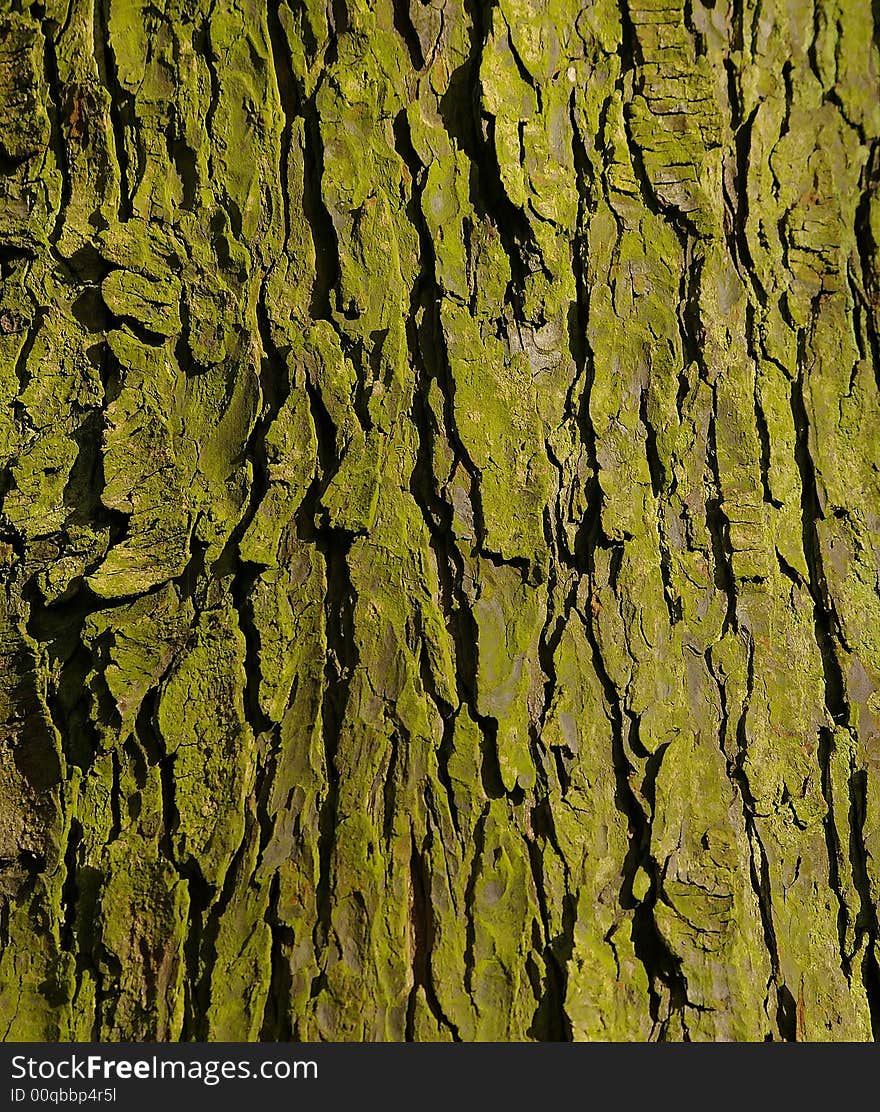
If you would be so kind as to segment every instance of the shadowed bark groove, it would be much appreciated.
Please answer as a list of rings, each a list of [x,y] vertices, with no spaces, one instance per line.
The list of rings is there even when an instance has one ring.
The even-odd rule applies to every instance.
[[[880,29],[872,0],[241,0],[233,5],[204,0],[0,0],[0,658],[0,1032],[14,1040],[867,1040],[880,1035],[880,423]]]

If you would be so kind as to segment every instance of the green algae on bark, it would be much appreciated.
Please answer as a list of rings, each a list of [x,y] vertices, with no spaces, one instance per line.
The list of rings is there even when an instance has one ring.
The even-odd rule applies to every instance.
[[[3,447],[0,622],[0,1028],[7,1039],[757,1039],[869,1039],[880,1034],[880,549],[880,66],[877,9],[865,0],[242,0],[220,6],[203,0],[0,0],[0,441]]]

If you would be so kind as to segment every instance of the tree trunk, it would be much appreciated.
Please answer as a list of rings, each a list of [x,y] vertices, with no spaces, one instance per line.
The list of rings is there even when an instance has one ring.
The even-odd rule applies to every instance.
[[[867,1039],[880,1032],[880,436],[880,96],[877,9],[867,0],[333,0],[166,0],[2,0],[0,22],[0,370],[3,465],[0,806],[0,1028],[8,1040]]]

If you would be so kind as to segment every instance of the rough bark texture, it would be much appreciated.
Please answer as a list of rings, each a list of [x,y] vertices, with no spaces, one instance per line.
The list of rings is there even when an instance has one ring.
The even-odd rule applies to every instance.
[[[867,1039],[880,1032],[877,901],[880,896],[880,412],[880,99],[877,11],[868,0],[275,0],[7,0],[0,4],[0,422],[3,452],[0,809],[0,1032],[8,1039]]]

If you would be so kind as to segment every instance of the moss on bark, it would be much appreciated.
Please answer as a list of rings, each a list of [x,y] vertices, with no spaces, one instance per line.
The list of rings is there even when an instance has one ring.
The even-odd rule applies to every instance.
[[[0,1029],[7,1039],[868,1039],[880,1031],[880,594],[880,330],[880,32],[869,0],[243,0],[1,0],[0,5],[0,436],[3,454],[0,622]]]

